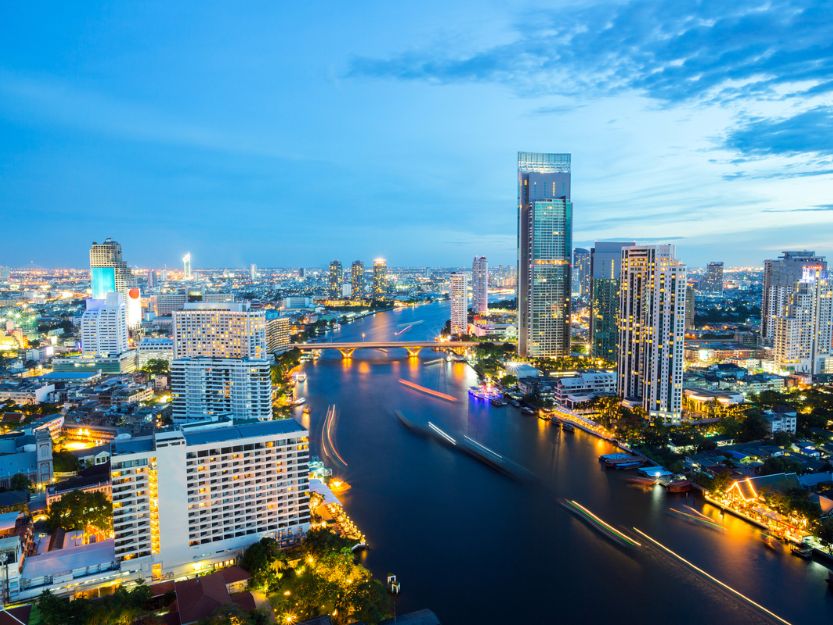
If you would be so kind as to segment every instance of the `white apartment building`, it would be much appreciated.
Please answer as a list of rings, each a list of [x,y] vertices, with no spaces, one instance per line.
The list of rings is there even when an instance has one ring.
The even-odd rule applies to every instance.
[[[111,466],[115,555],[123,575],[156,579],[192,575],[238,556],[246,547],[267,536],[286,544],[297,540],[309,529],[308,432],[296,421],[289,419],[260,423],[232,424],[226,423],[158,433],[148,437],[112,442]]]
[[[267,357],[265,312],[261,310],[251,310],[247,302],[201,303],[186,303],[183,310],[173,312],[174,358],[208,357],[213,358],[244,358],[259,359]]]
[[[803,278],[797,282],[783,313],[775,318],[775,339],[774,352],[776,365],[780,370],[793,373],[804,373],[812,376],[828,372],[833,363],[833,288],[827,271],[819,268],[805,268]]]
[[[128,332],[125,297],[121,292],[108,292],[104,299],[86,299],[86,309],[82,316],[81,323],[81,331],[82,351],[85,357],[110,356],[117,356],[128,350]]]
[[[686,267],[674,257],[674,249],[672,245],[626,246],[622,251],[621,279],[619,309],[618,393],[624,399],[638,403],[652,416],[675,422],[681,418],[682,409],[686,284]]]
[[[488,263],[487,258],[483,256],[474,257],[472,267],[472,309],[477,314],[484,314],[488,312]]]
[[[271,362],[265,359],[183,358],[174,360],[171,365],[172,413],[173,421],[177,424],[222,418],[268,420],[272,418]]]
[[[284,353],[289,349],[290,341],[290,319],[287,317],[280,317],[267,320],[266,332],[268,353],[279,354]]]
[[[450,278],[450,306],[451,310],[450,325],[450,331],[452,335],[464,335],[467,333],[468,317],[468,280],[466,274],[461,272],[454,272]]]

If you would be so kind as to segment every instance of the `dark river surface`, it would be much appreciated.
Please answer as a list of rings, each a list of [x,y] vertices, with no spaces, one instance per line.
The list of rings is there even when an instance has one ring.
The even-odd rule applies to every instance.
[[[790,623],[833,623],[833,594],[826,585],[827,568],[792,556],[787,549],[771,550],[763,545],[759,530],[690,496],[666,494],[660,486],[647,491],[626,483],[627,472],[605,471],[597,460],[600,454],[616,451],[609,444],[580,431],[570,434],[510,406],[499,408],[468,398],[466,389],[477,381],[474,372],[464,363],[446,361],[445,356],[425,349],[417,359],[409,359],[404,350],[361,350],[344,362],[339,352],[327,349],[317,361],[304,364],[307,380],[299,384],[298,395],[308,397],[312,415],[302,419],[310,429],[312,454],[321,456],[322,428],[328,406],[337,406],[333,440],[347,467],[325,457],[326,463],[353,486],[342,498],[347,511],[365,534],[371,547],[365,562],[379,578],[396,572],[402,587],[397,612],[427,607],[434,610],[444,625],[555,623],[783,623],[752,606],[635,533],[634,526]],[[432,340],[448,316],[448,303],[436,303],[378,314],[345,326],[323,340],[395,340]],[[533,484],[518,483],[453,448],[419,436],[404,427],[393,414],[396,409],[419,424],[430,420],[450,433],[468,435],[531,470],[539,479]],[[623,548],[572,514],[559,503],[562,498],[574,499],[642,543],[642,548]],[[692,523],[668,511],[690,504],[725,525],[723,532]],[[453,396],[458,401],[443,400],[402,386],[400,377]]]

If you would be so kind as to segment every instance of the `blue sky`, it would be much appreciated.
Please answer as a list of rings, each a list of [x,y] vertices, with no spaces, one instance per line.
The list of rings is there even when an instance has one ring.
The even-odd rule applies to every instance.
[[[132,265],[175,266],[184,251],[192,251],[195,267],[315,265],[385,255],[392,264],[466,265],[474,254],[486,254],[494,264],[515,262],[515,155],[518,150],[572,152],[576,244],[614,238],[674,242],[682,259],[695,267],[713,259],[754,265],[784,249],[799,247],[833,255],[833,22],[829,3],[792,0],[661,2],[319,2],[305,2],[3,3],[0,7],[0,213],[5,232],[0,264],[84,266],[89,242],[111,236],[121,241]]]

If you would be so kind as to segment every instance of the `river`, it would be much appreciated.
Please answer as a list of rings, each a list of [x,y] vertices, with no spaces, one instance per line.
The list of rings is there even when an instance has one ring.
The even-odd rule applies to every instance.
[[[833,623],[833,594],[826,586],[827,568],[792,556],[786,549],[771,550],[762,545],[759,530],[729,515],[722,518],[714,508],[691,496],[666,494],[660,486],[647,491],[628,484],[624,473],[603,470],[597,456],[614,451],[610,445],[582,432],[568,433],[512,407],[497,408],[468,398],[466,389],[477,381],[474,373],[465,363],[449,362],[433,351],[424,350],[418,359],[409,359],[404,350],[364,350],[345,361],[337,351],[327,349],[317,361],[304,364],[307,380],[300,384],[299,394],[308,398],[312,414],[302,420],[310,430],[312,454],[321,455],[321,431],[327,409],[333,403],[338,413],[332,438],[348,466],[327,462],[353,486],[342,498],[347,512],[366,534],[371,547],[365,563],[379,577],[396,572],[402,586],[397,611],[433,608],[444,625],[547,623],[779,623],[638,535],[631,528],[636,527],[790,623]],[[431,340],[448,317],[448,303],[435,303],[378,314],[344,326],[325,340]],[[472,437],[529,469],[539,478],[533,485],[516,482],[454,449],[416,435],[401,425],[392,412],[397,409],[416,422],[432,421],[444,429]],[[561,498],[573,498],[611,524],[624,530],[644,544],[638,549],[624,549],[561,507]],[[725,525],[723,532],[690,522],[668,511],[689,504]],[[453,396],[453,403],[402,386],[400,377]]]

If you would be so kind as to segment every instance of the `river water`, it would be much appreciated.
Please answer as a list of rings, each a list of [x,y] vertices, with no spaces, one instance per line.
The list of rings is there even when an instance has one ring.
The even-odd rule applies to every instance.
[[[763,546],[758,529],[688,496],[667,494],[660,486],[647,491],[626,483],[626,473],[603,470],[597,456],[615,451],[609,444],[577,430],[573,435],[510,407],[497,408],[469,398],[466,389],[477,381],[473,371],[463,363],[447,362],[443,355],[425,349],[418,359],[409,359],[405,351],[364,349],[345,362],[336,350],[326,350],[317,361],[304,364],[307,380],[299,385],[299,395],[308,397],[312,415],[302,419],[310,431],[312,454],[321,455],[322,428],[328,406],[337,406],[332,439],[346,466],[333,457],[324,459],[353,486],[342,498],[347,512],[365,533],[371,546],[365,562],[380,578],[396,572],[402,586],[397,611],[431,607],[445,625],[548,623],[779,623],[635,533],[634,526],[790,623],[833,623],[833,594],[826,586],[827,568]],[[436,303],[378,314],[345,326],[323,340],[428,340],[436,336],[448,316],[448,303]],[[454,449],[414,434],[399,422],[392,411],[398,410],[420,424],[430,420],[449,432],[468,435],[531,470],[539,479],[533,484],[518,483]],[[567,511],[558,501],[573,498],[609,523],[626,531],[644,546],[626,550]],[[724,525],[723,532],[692,523],[668,511],[691,504]],[[404,387],[399,378],[454,396],[453,403]]]

